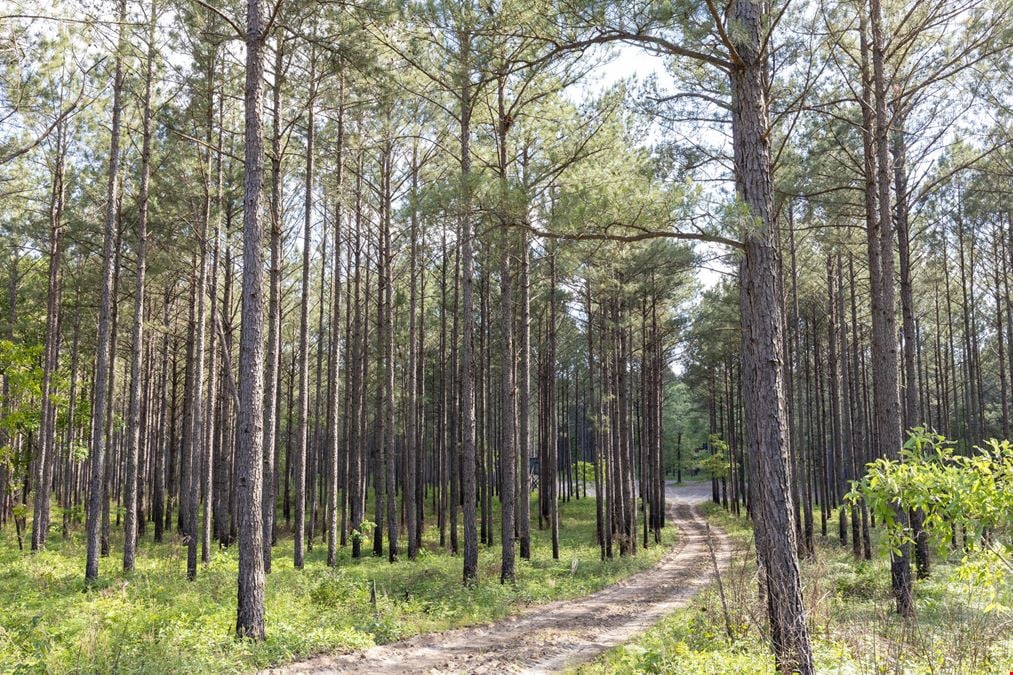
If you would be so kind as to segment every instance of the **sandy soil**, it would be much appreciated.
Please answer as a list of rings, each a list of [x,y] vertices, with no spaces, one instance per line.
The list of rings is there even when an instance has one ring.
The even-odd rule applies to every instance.
[[[542,673],[560,671],[590,661],[601,653],[629,640],[681,606],[712,579],[714,572],[708,547],[706,524],[695,507],[710,497],[710,483],[667,488],[669,525],[679,528],[678,544],[654,567],[634,575],[621,582],[584,597],[537,606],[494,623],[416,637],[351,654],[325,655],[267,672],[277,673]],[[731,543],[722,531],[711,529],[711,540],[719,566],[726,569],[731,557]]]

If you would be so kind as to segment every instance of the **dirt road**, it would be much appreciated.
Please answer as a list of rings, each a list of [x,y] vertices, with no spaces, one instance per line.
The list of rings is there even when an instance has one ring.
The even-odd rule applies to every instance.
[[[669,525],[679,528],[678,544],[654,567],[634,575],[621,582],[584,597],[538,606],[491,624],[416,637],[351,654],[326,655],[271,671],[275,673],[496,673],[512,672],[537,673],[560,671],[591,660],[603,651],[624,643],[680,607],[713,578],[713,568],[707,543],[705,524],[695,507],[710,497],[709,483],[667,488]],[[731,544],[723,532],[711,529],[712,543],[720,567],[727,567],[731,554]]]

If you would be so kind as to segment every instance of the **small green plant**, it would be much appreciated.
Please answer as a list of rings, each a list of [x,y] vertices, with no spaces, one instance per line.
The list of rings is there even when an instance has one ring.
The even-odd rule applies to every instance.
[[[76,441],[71,444],[70,451],[71,457],[74,462],[81,462],[88,458],[89,452],[89,446],[85,443]]]
[[[368,520],[363,520],[360,524],[358,528],[354,528],[350,530],[350,535],[353,541],[358,542],[369,541],[369,532],[375,529],[377,525],[373,522]]]
[[[593,462],[577,461],[574,466],[577,479],[585,489],[588,485],[594,484],[595,480],[595,467]]]
[[[712,433],[709,437],[709,449],[704,449],[696,459],[695,464],[697,468],[713,478],[723,478],[728,476],[735,463],[729,463],[728,454],[728,445],[721,437]]]

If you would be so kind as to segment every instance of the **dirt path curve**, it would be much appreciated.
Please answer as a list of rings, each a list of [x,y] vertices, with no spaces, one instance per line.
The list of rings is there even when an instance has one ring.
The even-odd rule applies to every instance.
[[[494,623],[420,636],[347,655],[326,655],[268,672],[277,673],[543,673],[563,670],[589,661],[606,650],[629,640],[681,606],[713,578],[713,568],[707,543],[705,522],[695,507],[710,497],[710,483],[666,488],[669,523],[679,529],[678,543],[657,565],[588,596],[537,606]],[[724,533],[712,528],[712,543],[720,568],[727,568],[731,555],[731,543]]]

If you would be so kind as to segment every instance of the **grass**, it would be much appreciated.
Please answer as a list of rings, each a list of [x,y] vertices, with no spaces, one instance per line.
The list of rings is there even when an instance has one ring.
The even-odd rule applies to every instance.
[[[113,555],[100,561],[100,583],[87,590],[83,580],[85,554],[83,530],[72,531],[65,542],[54,527],[48,550],[35,555],[18,550],[12,527],[0,533],[0,672],[235,672],[270,666],[327,651],[352,651],[421,633],[494,620],[529,605],[586,594],[654,564],[668,546],[649,549],[634,557],[601,562],[595,539],[594,500],[577,500],[560,504],[560,561],[552,561],[549,531],[532,531],[532,561],[518,561],[516,585],[499,584],[500,547],[480,546],[479,583],[470,589],[461,586],[461,557],[451,556],[438,546],[438,532],[428,529],[418,561],[393,564],[370,556],[371,546],[364,542],[365,557],[353,561],[349,549],[340,549],[336,568],[325,566],[326,546],[317,541],[301,572],[292,568],[293,541],[280,532],[266,589],[267,640],[262,643],[234,640],[237,555],[235,547],[215,551],[209,566],[200,565],[196,582],[185,581],[186,548],[179,537],[156,546],[151,540],[151,527],[140,546],[135,572],[125,577],[120,570],[122,549],[114,537]],[[375,581],[378,599],[375,612],[370,603],[370,587]]]
[[[841,547],[834,536],[824,539],[817,535],[818,549],[815,558],[802,564],[805,599],[817,673],[1004,673],[1013,668],[1013,588],[999,588],[997,595],[954,578],[955,559],[941,560],[936,555],[931,578],[916,582],[917,621],[905,623],[893,611],[888,557],[881,552],[870,562],[853,560],[850,547]],[[693,599],[691,604],[664,619],[638,639],[610,651],[577,671],[583,675],[626,672],[707,674],[774,673],[774,664],[767,644],[765,610],[758,597],[751,529],[746,519],[733,518],[718,506],[704,507],[709,519],[732,535],[735,551],[731,568],[722,576],[733,636],[727,636],[719,594],[714,583]]]

